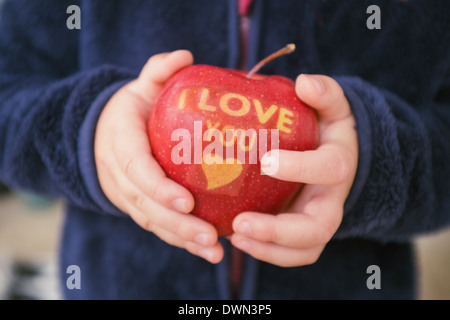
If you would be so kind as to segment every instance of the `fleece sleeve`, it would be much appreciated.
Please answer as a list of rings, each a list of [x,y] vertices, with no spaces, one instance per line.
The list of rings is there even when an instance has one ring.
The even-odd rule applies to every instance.
[[[66,8],[77,1],[48,1],[44,2],[15,0],[5,2],[1,9],[0,26],[0,180],[12,188],[32,191],[41,194],[61,198],[88,209],[105,211],[108,204],[98,188],[93,157],[93,141],[96,121],[104,105],[112,94],[123,84],[133,78],[133,72],[115,66],[107,65],[84,71],[79,71],[78,60],[78,31],[66,28]]]
[[[352,107],[356,119],[360,150],[359,165],[355,182],[345,206],[344,219],[335,237],[341,238],[350,237],[361,237],[385,241],[403,241],[421,233],[438,229],[450,225],[450,143],[450,82],[448,77],[442,80],[434,96],[423,100],[419,104],[409,103],[392,93],[381,89],[356,77],[337,77]],[[444,61],[443,68],[448,63]]]

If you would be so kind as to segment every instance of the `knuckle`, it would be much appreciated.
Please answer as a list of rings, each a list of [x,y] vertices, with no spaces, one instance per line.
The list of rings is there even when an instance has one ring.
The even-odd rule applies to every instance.
[[[318,228],[314,227],[314,228],[311,232],[308,241],[308,245],[310,246],[314,246],[318,244],[322,243],[322,242],[324,238],[324,233],[322,229],[323,228]]]
[[[348,150],[344,149],[341,150],[333,149],[332,154],[328,163],[328,169],[329,173],[333,178],[333,179],[336,184],[341,183],[348,179],[352,171],[354,159],[353,158]]]
[[[316,233],[315,238],[315,243],[318,244],[322,245],[327,243],[330,241],[332,236],[331,236],[329,231],[327,227],[323,227],[325,228],[320,228],[318,232]]]
[[[101,153],[99,153],[99,154],[95,156],[96,166],[98,171],[99,171],[105,168],[105,169],[109,169],[111,165],[109,160],[108,162],[107,159],[108,158],[103,157]]]
[[[167,190],[166,186],[165,188],[166,182],[164,177],[158,177],[160,178],[155,178],[154,182],[152,183],[151,188],[149,191],[150,198],[159,203],[164,203],[166,197],[163,195],[166,194],[162,191]]]
[[[141,223],[141,227],[145,230],[150,231],[148,232],[153,232],[153,225],[152,221],[148,218],[144,218]]]
[[[321,226],[316,228],[316,229],[312,236],[312,240],[311,244],[314,245],[326,245],[332,238],[336,230],[334,223],[331,222],[327,223],[329,222],[325,223],[321,223]]]
[[[170,232],[182,238],[183,238],[184,232],[183,224],[179,221],[173,221],[170,225]]]
[[[303,264],[301,263],[300,263],[295,260],[296,261],[282,261],[276,264],[279,266],[284,268],[288,268],[297,266]]]
[[[296,172],[295,173],[296,176],[298,181],[301,181],[309,179],[308,173],[310,172],[305,167],[305,162],[303,161],[298,161],[296,166],[295,169]]]
[[[129,177],[131,176],[135,166],[135,162],[134,158],[125,158],[123,166],[123,171],[127,177]]]
[[[269,231],[271,236],[270,238],[272,239],[270,239],[273,243],[282,244],[284,243],[285,239],[284,234],[285,236],[285,231],[284,231],[278,227],[277,228],[277,224],[275,224],[267,231],[269,234]]]
[[[313,222],[315,223],[311,225],[310,230],[307,241],[308,247],[312,248],[318,245],[323,245],[329,242],[331,239],[333,233],[329,232],[331,228],[327,225],[323,225],[323,223],[321,222]]]
[[[143,195],[139,194],[135,194],[132,198],[133,203],[136,208],[140,210],[145,206],[146,201],[146,197]]]
[[[121,190],[120,190],[124,197],[129,203],[134,204],[138,195],[135,190],[130,187],[126,187],[122,186]]]
[[[127,188],[122,190],[122,193],[127,200],[132,206],[134,208],[140,211],[143,211],[147,201],[147,197],[143,194],[139,192],[136,192],[136,190],[132,190],[131,188]]]
[[[346,100],[344,92],[342,88],[338,82],[334,79],[331,77],[327,76],[323,76],[324,84],[325,82],[326,86],[330,93],[330,98],[334,100],[335,101],[337,101],[342,102],[340,101]]]
[[[140,152],[128,150],[124,152],[125,154],[122,153],[121,157],[121,161],[122,165],[121,168],[125,175],[130,179],[138,177],[142,171],[146,166],[146,162],[148,159],[149,154],[146,152]]]
[[[318,251],[314,250],[314,252],[309,253],[305,255],[303,254],[294,255],[289,258],[278,261],[277,264],[278,266],[286,268],[302,266],[306,266],[314,264],[318,261],[322,251]]]
[[[109,153],[107,152],[99,152],[95,154],[95,166],[99,177],[102,177],[108,174],[114,173],[116,166],[115,167],[115,162],[111,160],[111,158],[105,155]]]
[[[310,254],[304,259],[303,264],[306,265],[310,265],[314,264],[318,261],[321,254],[321,251],[316,251]]]
[[[143,229],[150,232],[154,232],[154,224],[150,216],[142,214],[142,213],[137,210],[131,207],[129,211],[128,209],[128,213],[135,222]]]

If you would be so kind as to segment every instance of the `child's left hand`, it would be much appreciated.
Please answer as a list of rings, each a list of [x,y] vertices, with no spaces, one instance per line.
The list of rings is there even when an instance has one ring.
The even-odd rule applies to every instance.
[[[344,203],[349,193],[355,177],[358,161],[358,141],[354,118],[348,102],[339,84],[330,77],[318,75],[312,76],[300,75],[296,82],[296,92],[300,99],[316,110],[318,116],[320,144],[317,150],[303,152],[280,150],[278,171],[271,176],[278,179],[306,183],[286,214],[273,215],[253,212],[246,212],[237,216],[232,224],[235,232],[231,237],[232,244],[256,258],[280,266],[298,266],[311,264],[317,261],[325,246],[336,232],[342,220]],[[262,164],[277,160],[276,157],[270,157],[270,151],[262,160]]]

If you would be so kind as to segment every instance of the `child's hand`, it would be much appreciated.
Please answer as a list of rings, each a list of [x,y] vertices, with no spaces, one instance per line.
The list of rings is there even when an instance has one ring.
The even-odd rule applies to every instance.
[[[193,63],[193,57],[189,51],[179,51],[155,55],[147,62],[138,78],[122,88],[112,97],[103,110],[98,122],[95,139],[95,157],[100,185],[106,196],[114,205],[127,214],[141,227],[152,232],[169,244],[186,249],[193,254],[200,256],[213,263],[219,262],[223,256],[223,249],[218,240],[217,233],[214,226],[188,213],[194,208],[194,199],[188,190],[168,178],[152,155],[147,132],[147,123],[150,108],[166,80],[178,70]]]
[[[301,75],[296,80],[296,94],[307,104],[317,111],[319,125],[320,147],[314,151],[299,152],[279,150],[279,170],[273,177],[284,180],[306,183],[288,213],[276,215],[248,212],[238,215],[233,222],[234,233],[231,238],[233,245],[248,253],[257,259],[281,266],[300,266],[314,263],[318,259],[324,248],[337,230],[342,220],[344,203],[350,191],[356,172],[358,160],[358,148],[357,133],[354,127],[355,121],[348,102],[339,84],[331,78],[324,76],[311,76]],[[262,160],[262,164],[277,160],[273,157],[267,157],[268,153]]]

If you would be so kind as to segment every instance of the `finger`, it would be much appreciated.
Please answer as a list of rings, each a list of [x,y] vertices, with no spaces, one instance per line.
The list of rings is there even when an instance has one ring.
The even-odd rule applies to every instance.
[[[309,75],[301,74],[296,81],[296,92],[299,98],[307,104],[316,110],[320,118],[324,121],[331,122],[340,120],[351,115],[351,110],[347,100],[341,87],[333,78],[321,75]]]
[[[245,236],[234,234],[231,238],[231,242],[234,246],[259,260],[263,261],[283,267],[292,267],[314,264],[318,259],[323,250],[324,245],[311,248],[303,249],[293,248],[281,246],[277,244],[264,242],[245,237]]]
[[[347,147],[337,144],[326,144],[313,151],[303,151],[305,152],[282,150],[270,151],[265,154],[261,160],[261,170],[266,174],[278,179],[287,181],[323,185],[335,185],[341,183],[350,177],[353,171],[355,160],[353,153]]]
[[[133,116],[131,108],[127,117],[128,121],[118,122],[114,131],[124,133],[116,136],[112,145],[112,157],[115,161],[117,165],[110,169],[115,170],[114,175],[125,175],[130,182],[136,186],[148,197],[159,203],[165,207],[185,213],[191,212],[194,206],[194,199],[191,193],[187,189],[168,178],[163,170],[152,155],[147,133],[147,127],[142,119],[139,115]]]
[[[162,169],[149,152],[143,152],[137,155],[128,155],[125,153],[116,159],[119,167],[115,175],[123,174],[130,183],[137,187],[144,196],[160,204],[164,207],[183,213],[188,213],[192,211],[194,207],[194,199],[191,193],[185,188],[167,177]]]
[[[204,247],[192,242],[187,242],[185,246],[185,249],[189,252],[202,258],[210,262],[210,263],[217,264],[223,259],[224,255],[224,250],[220,242],[216,242],[214,246],[210,247]]]
[[[150,231],[163,241],[173,246],[185,249],[192,254],[196,255],[214,264],[219,262],[222,260],[224,253],[223,249],[219,242],[208,235],[206,239],[203,234],[196,235],[193,239],[183,237],[182,234],[173,233],[173,230],[168,230],[156,224],[151,224],[148,220],[147,216],[138,211],[130,215],[137,224],[147,231]],[[133,208],[129,211],[133,212]]]
[[[216,264],[222,260],[224,255],[224,251],[222,245],[218,241],[214,243],[214,245],[206,247],[195,242],[186,241],[171,233],[164,229],[155,226],[153,233],[165,242],[173,246],[179,247],[184,249],[191,253],[204,259],[211,263]]]
[[[128,181],[126,177],[115,176],[116,185],[120,187],[119,196],[122,209],[132,217],[134,221],[147,231],[153,231],[158,227],[178,236],[185,241],[196,242],[204,246],[211,246],[217,241],[218,237],[216,229],[210,224],[194,215],[182,213],[167,208],[154,201],[143,193],[135,186]]]
[[[155,83],[162,84],[167,81],[170,76],[177,71],[182,68],[192,64],[193,62],[193,56],[191,52],[187,50],[179,50],[169,53],[165,53],[151,57],[143,68],[139,78],[147,82],[151,82]]]
[[[255,240],[273,243],[284,246],[294,248],[309,248],[328,243],[338,228],[342,219],[343,207],[337,199],[329,199],[329,197],[319,194],[307,203],[304,207],[302,213],[289,213],[274,215],[251,212],[242,213],[235,218],[233,222],[233,229],[236,233]]]
[[[160,207],[142,194],[133,186],[127,185],[127,182],[122,181],[110,176],[109,172],[105,175],[110,181],[114,181],[117,187],[109,188],[106,191],[111,199],[115,199],[113,204],[126,213],[142,228],[153,233],[161,239],[171,245],[186,249],[190,253],[197,255],[212,263],[217,263],[221,261],[223,257],[223,247],[218,243],[216,230],[205,222],[193,216],[179,213]]]
[[[162,86],[174,73],[183,68],[193,64],[193,57],[192,53],[186,50],[179,50],[169,53],[164,53],[152,56],[144,66],[135,84],[137,86],[130,88],[138,92],[151,104],[154,100],[159,90]]]

